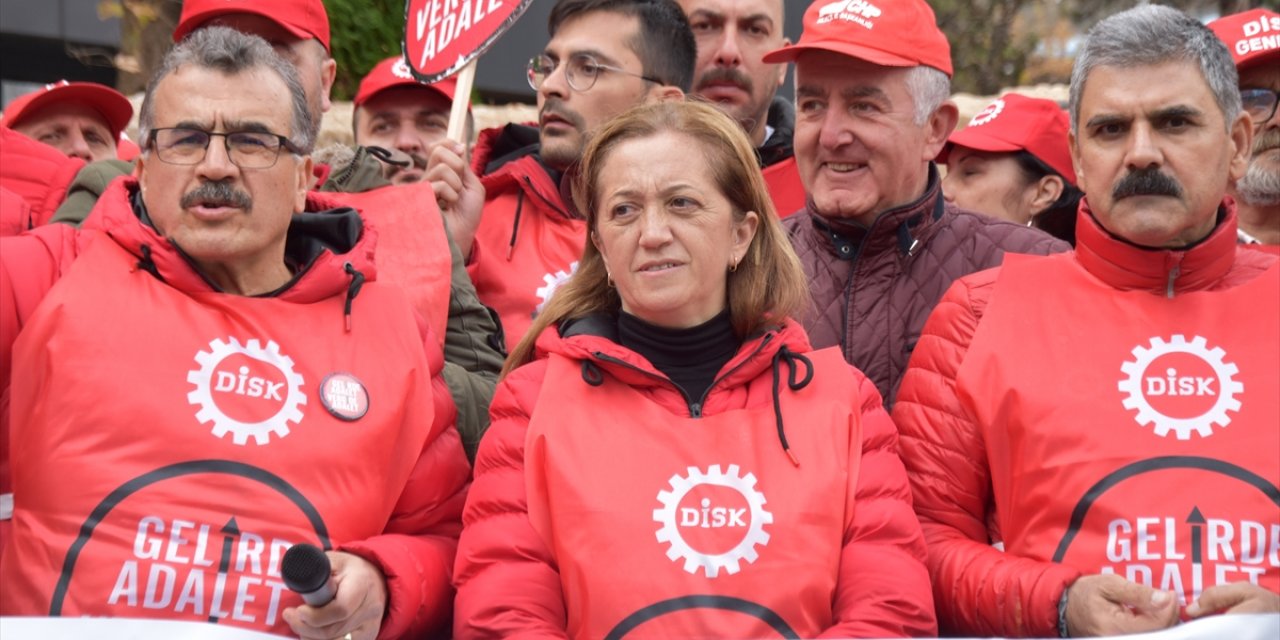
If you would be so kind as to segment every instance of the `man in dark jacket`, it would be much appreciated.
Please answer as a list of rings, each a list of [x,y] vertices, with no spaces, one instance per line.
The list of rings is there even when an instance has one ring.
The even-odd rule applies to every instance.
[[[763,54],[791,43],[783,33],[785,13],[782,0],[679,0],[690,22],[698,47],[698,56],[693,90],[696,95],[715,104],[741,124],[756,147],[769,190],[779,215],[787,216],[804,206],[804,190],[793,161],[792,141],[794,124],[794,108],[789,101],[775,96],[786,77],[787,65],[764,63]]]
[[[800,42],[765,55],[765,62],[796,61],[797,79],[795,157],[808,197],[807,210],[784,221],[811,281],[815,308],[804,321],[815,348],[840,345],[847,359],[873,379],[889,407],[928,314],[955,278],[1000,264],[1005,251],[1042,254],[1070,249],[1067,244],[1037,231],[945,204],[933,161],[959,119],[956,106],[948,100],[952,68],[949,45],[924,0],[893,3],[815,3],[806,13]]]

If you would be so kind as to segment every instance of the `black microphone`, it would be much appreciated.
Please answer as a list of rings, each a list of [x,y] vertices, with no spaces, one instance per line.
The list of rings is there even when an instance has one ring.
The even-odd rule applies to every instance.
[[[298,543],[291,546],[284,554],[281,566],[281,572],[285,585],[291,590],[299,594],[308,605],[315,607],[321,607],[332,601],[337,592],[332,580],[330,560],[322,549],[307,543]]]

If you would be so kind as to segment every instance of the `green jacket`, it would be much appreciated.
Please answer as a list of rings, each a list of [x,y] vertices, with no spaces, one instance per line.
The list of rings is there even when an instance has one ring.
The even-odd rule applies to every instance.
[[[444,347],[445,367],[442,373],[458,409],[457,428],[468,456],[473,462],[481,438],[489,425],[488,409],[505,355],[498,345],[502,344],[494,314],[480,302],[466,270],[461,252],[450,235],[448,240],[452,258],[450,299]],[[106,160],[89,164],[81,170],[69,189],[67,199],[54,215],[51,221],[78,225],[86,218],[107,185],[117,177],[132,173],[133,164],[115,160]],[[357,193],[388,185],[388,181],[383,177],[381,162],[364,147],[357,147],[348,162],[344,156],[341,168],[336,166],[319,191]]]

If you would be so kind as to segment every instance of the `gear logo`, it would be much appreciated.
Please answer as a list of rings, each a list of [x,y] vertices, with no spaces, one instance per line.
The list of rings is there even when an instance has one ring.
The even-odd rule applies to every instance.
[[[298,424],[303,417],[300,407],[308,402],[303,390],[304,378],[295,371],[293,359],[282,354],[276,341],[268,341],[265,347],[255,338],[242,345],[235,337],[229,337],[227,342],[217,338],[210,342],[208,351],[200,351],[194,356],[199,368],[188,372],[187,381],[196,387],[187,396],[188,402],[198,407],[195,417],[200,423],[212,424],[211,433],[220,439],[230,433],[235,444],[246,445],[251,437],[257,445],[268,445],[272,433],[281,438],[290,432],[289,423]]]
[[[536,306],[535,315],[543,310],[545,306],[558,287],[571,277],[575,273],[579,263],[577,260],[569,264],[568,272],[562,271],[558,271],[554,274],[547,274],[543,276],[544,286],[537,289],[535,293],[543,300]]]
[[[1163,437],[1174,431],[1178,440],[1189,440],[1193,433],[1205,438],[1213,435],[1213,427],[1226,427],[1232,419],[1228,412],[1239,412],[1242,403],[1235,397],[1244,391],[1243,384],[1233,378],[1239,371],[1237,366],[1226,361],[1224,349],[1217,347],[1210,349],[1205,337],[1195,336],[1189,341],[1182,335],[1174,335],[1167,341],[1159,337],[1152,338],[1148,346],[1139,345],[1132,350],[1133,360],[1124,362],[1120,371],[1126,376],[1118,383],[1118,389],[1124,394],[1123,407],[1137,412],[1135,418],[1140,426],[1154,425],[1154,434]]]
[[[996,99],[980,112],[971,119],[967,126],[979,126],[984,125],[994,120],[1001,114],[1005,107],[1005,102],[1001,99]]]
[[[731,575],[738,573],[742,559],[752,564],[759,558],[756,546],[766,546],[771,536],[764,529],[764,525],[773,523],[773,515],[765,509],[766,497],[755,488],[757,480],[751,472],[741,477],[738,465],[730,465],[722,472],[720,465],[711,465],[704,474],[698,467],[688,467],[686,476],[675,474],[669,480],[670,490],[662,490],[656,495],[661,507],[653,511],[653,519],[662,525],[656,533],[656,540],[669,545],[666,555],[673,562],[683,559],[683,570],[694,575],[701,568],[708,578],[716,578],[722,569]]]
[[[391,72],[395,77],[408,80],[413,78],[410,68],[408,66],[402,57],[394,62],[390,69]]]

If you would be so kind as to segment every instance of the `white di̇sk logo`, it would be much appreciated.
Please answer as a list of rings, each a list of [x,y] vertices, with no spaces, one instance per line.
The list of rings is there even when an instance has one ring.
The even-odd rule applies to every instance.
[[[188,401],[199,408],[195,416],[201,423],[212,424],[211,433],[220,438],[230,433],[236,445],[245,445],[251,437],[257,445],[269,444],[271,433],[284,438],[290,431],[288,423],[298,424],[303,417],[300,407],[308,402],[303,390],[304,378],[294,370],[293,360],[281,353],[277,343],[269,340],[264,348],[260,340],[254,339],[242,345],[237,338],[229,337],[227,343],[217,338],[209,343],[209,351],[198,352],[194,358],[199,368],[188,372],[187,380],[196,387],[187,396]]]
[[[1000,115],[1005,107],[1005,102],[1001,99],[997,99],[989,105],[971,119],[967,126],[979,126],[984,125],[990,122]]]
[[[1232,377],[1239,372],[1237,365],[1225,361],[1226,353],[1220,346],[1209,350],[1205,337],[1195,336],[1189,341],[1182,335],[1173,335],[1168,342],[1157,336],[1151,339],[1149,347],[1137,346],[1132,351],[1134,360],[1125,362],[1120,369],[1125,376],[1117,386],[1125,395],[1123,407],[1137,411],[1135,419],[1142,427],[1153,423],[1155,435],[1166,436],[1173,430],[1178,440],[1189,440],[1193,432],[1202,437],[1213,435],[1213,426],[1225,427],[1232,421],[1227,412],[1239,412],[1242,403],[1235,396],[1244,391],[1244,385]]]
[[[683,558],[683,569],[693,575],[701,568],[708,578],[716,578],[722,568],[729,574],[736,574],[740,569],[741,559],[753,564],[758,558],[756,546],[766,546],[771,537],[762,527],[773,522],[773,515],[765,509],[766,497],[755,489],[756,479],[751,473],[739,477],[739,465],[731,465],[722,473],[720,465],[711,465],[705,474],[697,467],[687,467],[687,477],[676,474],[669,479],[671,490],[661,490],[657,497],[661,507],[653,511],[653,519],[663,526],[656,532],[657,541],[670,544],[666,554],[673,562]],[[718,541],[725,550],[719,553],[707,552],[705,534],[720,536]],[[726,538],[735,543],[731,545],[723,543]],[[704,551],[695,550],[695,545],[704,547]]]
[[[535,292],[542,301],[536,306],[535,315],[541,312],[549,301],[557,288],[571,277],[575,273],[579,264],[578,260],[570,263],[568,272],[561,270],[553,274],[548,273],[543,276],[544,286],[537,289]]]

